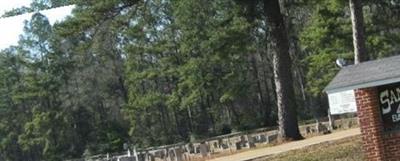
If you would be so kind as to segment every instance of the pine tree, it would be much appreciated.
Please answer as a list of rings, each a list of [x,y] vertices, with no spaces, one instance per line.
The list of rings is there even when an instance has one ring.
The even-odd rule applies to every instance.
[[[368,59],[368,55],[367,54],[365,40],[366,42],[366,36],[365,34],[363,13],[362,6],[362,1],[360,0],[349,0],[350,9],[352,24],[353,34],[354,54],[354,60],[355,64],[357,64]]]
[[[271,40],[273,44],[273,47],[275,50],[273,57],[273,62],[275,83],[276,87],[277,99],[279,126],[279,134],[282,139],[292,139],[297,140],[302,138],[299,131],[298,126],[297,117],[295,96],[293,88],[293,82],[291,70],[291,59],[289,53],[289,42],[287,32],[281,11],[280,10],[280,5],[278,0],[264,0],[264,9],[266,17],[266,22],[269,28],[269,32],[271,33]]]

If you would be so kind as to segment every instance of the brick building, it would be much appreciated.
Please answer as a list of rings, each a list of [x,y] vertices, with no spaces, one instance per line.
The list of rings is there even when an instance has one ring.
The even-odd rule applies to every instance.
[[[325,89],[328,94],[332,94],[345,91],[352,90],[354,91],[357,109],[358,118],[362,136],[363,146],[363,150],[365,154],[365,158],[370,161],[400,161],[400,55],[387,58],[365,62],[355,65],[347,66],[341,69],[341,70]]]

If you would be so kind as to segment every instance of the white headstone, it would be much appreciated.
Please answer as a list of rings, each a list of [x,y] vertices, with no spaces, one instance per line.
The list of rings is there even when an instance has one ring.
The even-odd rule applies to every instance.
[[[138,161],[138,155],[136,149],[136,148],[135,146],[133,150],[133,154],[134,156],[136,161]]]

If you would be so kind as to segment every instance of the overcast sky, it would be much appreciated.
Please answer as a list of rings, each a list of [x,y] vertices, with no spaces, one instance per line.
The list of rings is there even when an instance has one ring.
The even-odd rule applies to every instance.
[[[8,18],[4,18],[0,19],[0,50],[8,47],[11,45],[17,45],[19,35],[23,33],[23,24],[24,20],[29,20],[32,15],[32,13],[28,14],[17,16]],[[63,20],[66,16],[70,14],[73,6],[68,6],[64,7],[42,11],[41,13],[48,17],[51,24],[54,24],[54,22]],[[23,6],[29,6],[32,0],[0,0],[0,16],[6,11]]]

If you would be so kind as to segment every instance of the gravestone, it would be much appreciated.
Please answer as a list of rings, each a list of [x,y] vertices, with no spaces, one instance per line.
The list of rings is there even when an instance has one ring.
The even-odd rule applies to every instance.
[[[249,147],[248,144],[249,143],[248,140],[248,136],[247,135],[244,135],[240,136],[240,139],[241,147]]]
[[[134,157],[122,157],[118,159],[120,160],[118,161],[136,161]]]
[[[256,144],[256,138],[251,136],[248,136],[248,140],[249,148],[255,148],[256,147],[255,142]]]
[[[207,157],[209,152],[209,148],[207,144],[203,142],[204,143],[201,143],[199,147],[200,153],[202,156],[203,157]]]
[[[272,133],[274,134],[269,134],[267,137],[268,143],[271,143],[277,141],[278,135],[277,133]]]
[[[184,149],[180,147],[179,147],[175,149],[176,157],[176,161],[184,161]]]
[[[241,142],[237,142],[235,143],[236,149],[237,150],[241,150],[242,148],[242,143]]]
[[[261,136],[260,134],[260,143],[264,143],[268,141],[267,140],[266,135],[262,134]]]

